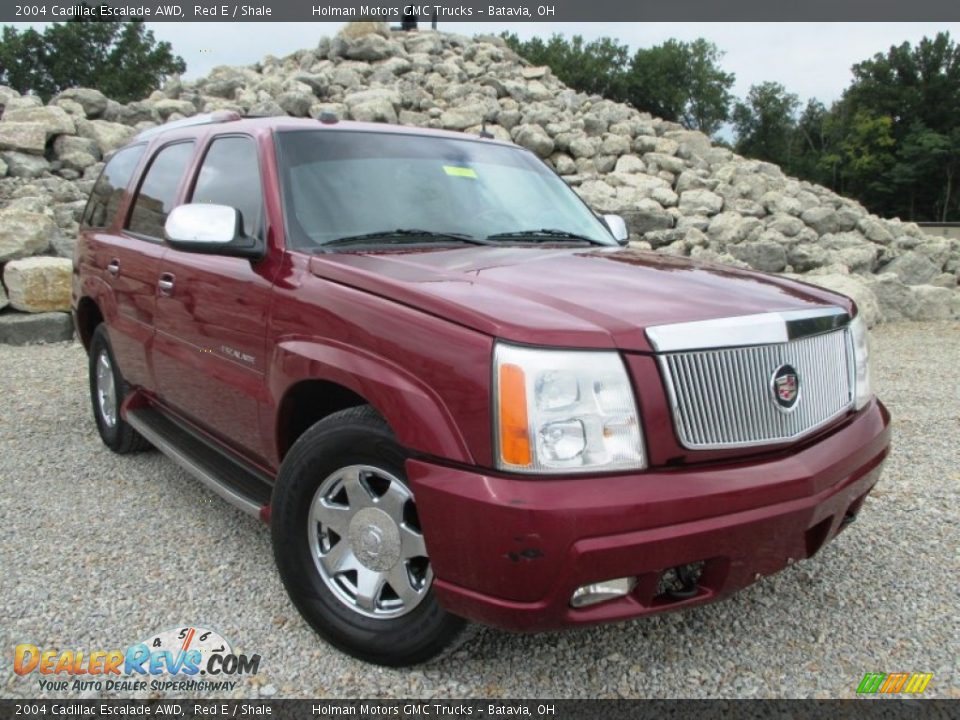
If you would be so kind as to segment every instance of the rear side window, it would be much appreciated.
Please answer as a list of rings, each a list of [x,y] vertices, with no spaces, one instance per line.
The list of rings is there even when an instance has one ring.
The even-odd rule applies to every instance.
[[[117,212],[125,191],[145,149],[145,144],[121,149],[108,161],[94,186],[83,215],[83,225],[91,227],[105,227],[109,225]]]
[[[261,237],[263,203],[256,143],[251,138],[233,136],[215,139],[207,152],[197,179],[191,202],[226,205],[238,209],[242,215],[244,235]]]
[[[173,208],[179,185],[193,154],[193,142],[186,142],[163,147],[155,156],[142,182],[133,206],[127,227],[130,232],[151,237],[163,238],[165,220]]]

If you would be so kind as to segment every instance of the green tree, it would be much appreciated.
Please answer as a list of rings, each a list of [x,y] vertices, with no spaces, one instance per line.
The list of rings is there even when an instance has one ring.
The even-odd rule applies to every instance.
[[[701,38],[689,43],[672,39],[658,46],[638,49],[631,61],[626,80],[626,98],[636,107],[668,120],[682,123],[686,127],[712,135],[729,119],[733,97],[730,91],[736,76],[722,70],[719,64],[723,54],[715,45]]]
[[[825,173],[821,162],[824,155],[832,146],[832,137],[830,133],[829,111],[823,104],[815,99],[810,99],[795,123],[793,132],[792,149],[789,165],[785,170],[790,173],[825,184],[831,184],[829,170]]]
[[[0,47],[0,83],[8,85],[22,93],[32,92],[47,100],[65,88],[78,86],[95,88],[119,102],[141,99],[160,86],[168,75],[185,72],[186,66],[182,58],[173,54],[170,43],[157,41],[152,31],[146,29],[142,19],[134,18],[126,21],[105,21],[81,19],[48,25],[41,34],[30,27],[22,32],[10,26],[4,27]]]
[[[751,87],[745,101],[737,103],[732,115],[737,137],[736,151],[747,156],[789,166],[793,158],[797,126],[796,114],[799,107],[799,98],[794,94],[788,93],[783,85],[773,82],[764,82]]]
[[[900,146],[892,173],[899,194],[909,202],[909,216],[915,216],[918,197],[933,198],[931,219],[945,222],[951,209],[955,207],[956,180],[960,158],[960,128],[954,128],[948,133],[935,132],[917,121]]]
[[[903,43],[853,66],[853,80],[834,110],[844,127],[846,168],[850,187],[877,212],[921,220],[946,220],[960,218],[960,204],[955,186],[960,134],[960,48],[945,31],[932,38],[924,38],[917,44]],[[885,145],[882,149],[877,143],[881,118],[887,125]],[[865,154],[860,153],[865,137],[870,146]],[[852,156],[849,147],[858,148]]]
[[[856,65],[852,68],[854,79],[844,95],[844,100],[853,111],[865,109],[875,114],[889,116],[894,122],[895,133],[899,139],[905,138],[917,120],[928,128],[938,130],[955,125],[960,111],[960,47],[951,40],[949,33],[943,32],[932,39],[924,38],[915,46],[905,42]]]
[[[503,33],[503,37],[510,48],[532,63],[549,66],[558,78],[573,89],[592,94],[598,94],[615,101],[629,102],[636,108],[709,134],[716,132],[728,118],[733,98],[730,91],[735,79],[733,74],[724,72],[719,65],[723,55],[713,44],[701,39],[691,42],[669,40],[661,45],[637,50],[631,59],[627,46],[609,38],[602,38],[586,43],[580,35],[568,40],[560,35],[554,34],[546,42],[539,38],[522,41],[513,33]]]
[[[45,74],[37,73],[36,69],[44,67],[48,60],[48,50],[44,37],[32,28],[25,29],[22,33],[10,25],[4,26],[0,40],[0,83],[8,85],[18,90],[24,91],[36,85],[36,91],[42,94],[49,89],[49,81]]]
[[[871,206],[880,206],[892,189],[893,179],[889,172],[896,164],[895,148],[896,142],[892,134],[892,120],[887,116],[878,116],[861,110],[853,116],[839,145],[841,153],[841,163],[845,176],[846,190]]]
[[[622,87],[624,70],[628,60],[628,48],[614,40],[606,37],[586,43],[582,36],[577,35],[568,40],[558,34],[554,34],[545,43],[539,36],[523,42],[515,33],[504,32],[502,36],[510,48],[535,65],[548,65],[559,80],[568,86],[580,92],[600,95],[616,100],[622,100]]]

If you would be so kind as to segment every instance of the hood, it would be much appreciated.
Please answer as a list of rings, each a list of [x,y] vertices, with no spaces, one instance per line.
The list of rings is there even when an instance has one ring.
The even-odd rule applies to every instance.
[[[502,339],[526,344],[583,348],[617,347],[623,350],[652,351],[644,333],[648,326],[832,305],[852,310],[852,303],[845,297],[798,282],[766,274],[623,248],[482,247],[328,253],[310,257],[309,268],[316,276],[374,293]]]

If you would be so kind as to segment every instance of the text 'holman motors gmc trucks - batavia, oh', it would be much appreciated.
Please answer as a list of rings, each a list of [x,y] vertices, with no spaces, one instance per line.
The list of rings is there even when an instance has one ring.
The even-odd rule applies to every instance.
[[[889,414],[871,391],[868,333],[851,299],[797,281],[630,249],[622,218],[594,214],[563,181],[529,151],[482,136],[337,121],[283,118],[245,119],[225,111],[144,131],[112,156],[92,190],[76,249],[72,304],[78,333],[88,352],[92,409],[102,441],[118,454],[155,446],[224,498],[270,524],[276,565],[292,601],[315,630],[334,646],[370,662],[399,666],[422,662],[447,649],[468,620],[517,631],[539,631],[630,618],[712,602],[816,552],[856,518],[889,450]]]

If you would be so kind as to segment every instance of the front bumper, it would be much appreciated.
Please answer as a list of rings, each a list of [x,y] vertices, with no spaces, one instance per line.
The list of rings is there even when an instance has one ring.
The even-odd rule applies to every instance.
[[[435,591],[440,602],[449,612],[486,624],[519,631],[537,631],[634,617],[706,603],[730,594],[798,560],[812,556],[854,517],[878,478],[890,444],[889,413],[876,400],[833,433],[793,453],[747,462],[672,468],[635,474],[597,477],[522,478],[489,475],[412,460],[406,463],[435,576]],[[627,576],[637,578],[637,587],[626,597],[575,610],[568,602],[575,589],[589,583]],[[680,600],[657,591],[662,574],[670,568],[704,561],[694,596]]]

